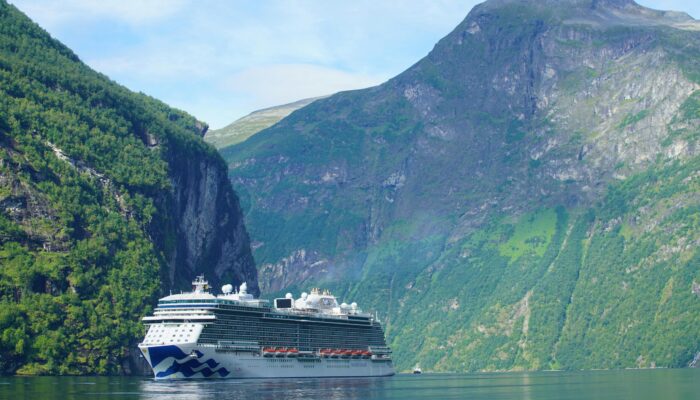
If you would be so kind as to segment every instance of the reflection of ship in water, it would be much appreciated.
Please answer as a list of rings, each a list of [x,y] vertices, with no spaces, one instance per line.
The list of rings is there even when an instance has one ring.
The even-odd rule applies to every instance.
[[[152,368],[157,379],[208,378],[319,377],[372,376],[388,376],[394,374],[390,350],[386,345],[380,322],[370,314],[362,312],[355,304],[339,303],[328,291],[312,290],[310,294],[304,293],[296,301],[291,294],[274,300],[274,306],[247,293],[245,282],[237,292],[230,284],[222,288],[223,294],[216,296],[209,293],[208,284],[201,276],[193,282],[193,292],[171,295],[160,299],[154,314],[143,319],[150,328],[139,347]]]
[[[254,396],[255,400],[308,400],[318,398],[326,400],[365,400],[372,397],[372,393],[380,393],[389,388],[387,384],[394,380],[379,379],[370,377],[357,377],[355,378],[314,378],[292,379],[275,379],[269,378],[240,381],[230,380],[185,380],[178,381],[144,380],[139,383],[139,392],[143,398],[166,398],[170,400],[200,400],[216,398],[224,400],[242,399]]]

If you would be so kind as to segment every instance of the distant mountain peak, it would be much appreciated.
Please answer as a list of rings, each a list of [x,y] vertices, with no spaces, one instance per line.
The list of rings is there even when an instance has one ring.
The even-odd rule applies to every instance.
[[[590,2],[591,8],[619,8],[636,7],[640,6],[633,0],[591,0]]]
[[[484,14],[500,13],[506,10],[516,9],[521,11],[529,9],[536,13],[530,16],[542,17],[550,21],[556,21],[594,25],[599,27],[614,26],[652,26],[665,25],[679,29],[700,31],[700,23],[685,12],[656,10],[645,7],[632,0],[487,0],[474,8],[467,18],[468,21]],[[529,15],[522,14],[521,18],[528,18]]]
[[[501,7],[507,5],[530,5],[539,7],[554,8],[563,7],[570,8],[574,7],[577,8],[579,7],[591,9],[606,8],[614,8],[618,9],[632,7],[642,7],[633,0],[488,0],[481,4],[488,7]]]
[[[247,139],[260,131],[273,125],[297,110],[308,105],[317,100],[329,96],[318,96],[320,97],[308,98],[290,103],[266,108],[255,111],[245,116],[222,128],[215,130],[210,130],[203,139],[220,149],[237,144]]]

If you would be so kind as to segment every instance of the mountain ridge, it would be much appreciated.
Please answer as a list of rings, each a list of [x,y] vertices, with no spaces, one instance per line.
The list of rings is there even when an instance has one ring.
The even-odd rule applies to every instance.
[[[303,107],[319,99],[324,98],[328,96],[322,96],[298,100],[294,102],[276,106],[269,107],[254,111],[243,117],[220,129],[210,131],[204,136],[204,140],[218,148],[222,148],[240,143],[260,131],[273,125],[277,122],[298,109]]]
[[[244,206],[259,265],[260,286],[267,292],[297,290],[309,285],[326,285],[350,300],[361,298],[383,314],[399,368],[407,369],[417,362],[431,370],[575,369],[686,365],[698,350],[691,332],[700,322],[685,311],[700,307],[688,288],[700,279],[696,270],[697,252],[686,244],[700,241],[697,224],[679,215],[695,215],[693,167],[697,164],[698,107],[700,38],[691,22],[673,13],[649,11],[631,2],[557,2],[558,8],[531,2],[490,2],[476,6],[459,26],[439,42],[428,55],[401,74],[376,88],[340,93],[307,106],[241,144],[221,150]],[[639,326],[639,341],[625,341],[625,334],[627,325]]]

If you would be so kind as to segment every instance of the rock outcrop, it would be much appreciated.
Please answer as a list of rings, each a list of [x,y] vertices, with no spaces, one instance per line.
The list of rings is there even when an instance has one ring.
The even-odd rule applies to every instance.
[[[210,155],[188,155],[178,149],[169,152],[167,157],[170,168],[169,176],[172,183],[172,193],[163,201],[172,207],[174,231],[178,233],[176,244],[168,257],[168,278],[169,288],[187,288],[195,275],[203,273],[215,289],[226,283],[231,283],[237,286],[246,281],[251,294],[259,295],[256,269],[250,248],[250,243],[237,196],[233,191],[227,176],[227,169],[218,157]]]

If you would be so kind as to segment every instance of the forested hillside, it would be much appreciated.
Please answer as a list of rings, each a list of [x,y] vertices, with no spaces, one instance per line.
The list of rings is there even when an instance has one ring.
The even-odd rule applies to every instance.
[[[159,295],[167,290],[185,288],[196,273],[205,272],[213,283],[248,281],[248,286],[257,292],[256,272],[237,199],[226,177],[226,167],[218,153],[201,139],[207,125],[148,96],[131,92],[85,66],[76,55],[3,0],[0,11],[0,373],[39,374],[95,374],[128,373],[135,366],[132,348],[144,332],[139,319],[149,312]]]
[[[700,350],[700,152],[700,24],[686,14],[651,10],[628,0],[490,0],[475,7],[458,27],[436,45],[429,55],[398,76],[375,88],[337,94],[317,101],[244,142],[223,150],[234,185],[241,195],[258,262],[262,290],[270,292],[294,290],[320,285],[332,288],[341,297],[381,311],[399,369],[408,369],[419,361],[424,369],[441,371],[650,367],[685,367]]]

